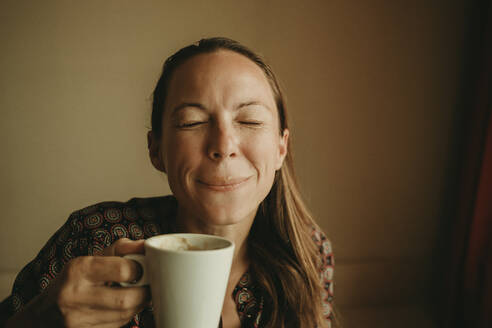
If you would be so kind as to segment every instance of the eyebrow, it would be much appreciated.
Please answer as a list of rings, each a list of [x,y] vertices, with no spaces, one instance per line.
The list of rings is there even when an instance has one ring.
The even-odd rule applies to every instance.
[[[207,110],[207,109],[203,104],[192,102],[183,102],[173,108],[172,113],[172,115],[186,107],[192,107],[197,108],[201,110]],[[250,106],[253,105],[262,106],[266,108],[267,109],[269,109],[269,107],[263,103],[258,101],[246,101],[248,102],[243,102],[236,106],[235,110],[238,110],[244,107]]]
[[[244,102],[239,104],[236,108],[236,109],[240,109],[240,108],[249,106],[254,105],[265,107],[267,109],[269,109],[269,107],[265,104],[261,102],[257,101],[247,101],[249,102]]]
[[[185,102],[181,103],[175,107],[174,107],[172,111],[172,115],[186,107],[194,107],[202,110],[206,110],[206,107],[203,105],[199,103],[188,102]]]

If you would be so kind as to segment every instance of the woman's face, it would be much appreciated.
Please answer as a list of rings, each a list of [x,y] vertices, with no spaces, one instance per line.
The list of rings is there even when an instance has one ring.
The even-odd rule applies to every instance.
[[[202,220],[204,224],[219,225],[227,225],[237,223],[245,219],[253,220],[260,202],[267,196],[273,183],[275,171],[280,169],[287,151],[288,131],[279,132],[279,121],[276,106],[271,88],[262,70],[253,62],[241,55],[231,51],[223,50],[214,53],[198,55],[190,59],[176,69],[170,81],[163,117],[163,134],[160,143],[158,158],[166,171],[171,189],[178,200],[181,212],[185,215]]]

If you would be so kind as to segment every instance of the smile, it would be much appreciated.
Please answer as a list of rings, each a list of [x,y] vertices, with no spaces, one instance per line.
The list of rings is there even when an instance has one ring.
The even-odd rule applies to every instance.
[[[246,182],[251,178],[249,177],[245,177],[247,178],[241,178],[224,181],[209,181],[205,182],[201,180],[197,180],[200,185],[205,187],[208,189],[215,191],[231,191],[240,188]]]

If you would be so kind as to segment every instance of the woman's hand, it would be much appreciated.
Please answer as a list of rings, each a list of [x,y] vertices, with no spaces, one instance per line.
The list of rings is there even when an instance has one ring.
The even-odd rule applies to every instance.
[[[126,254],[143,253],[143,240],[135,241],[123,238],[104,250],[104,256],[85,256],[76,258],[68,262],[60,274],[46,291],[31,301],[19,315],[12,318],[10,327],[20,326],[25,327],[27,323],[22,319],[27,319],[37,326],[44,323],[50,326],[83,327],[120,327],[130,321],[134,315],[142,310],[150,302],[150,293],[148,287],[111,287],[111,282],[129,282],[138,279],[141,274],[141,269],[136,262],[119,257]]]

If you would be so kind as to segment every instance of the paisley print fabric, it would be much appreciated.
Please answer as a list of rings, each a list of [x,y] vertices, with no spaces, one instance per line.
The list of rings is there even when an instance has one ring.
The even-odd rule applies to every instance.
[[[0,324],[16,312],[20,311],[25,304],[48,287],[62,270],[65,263],[78,256],[95,255],[101,255],[104,248],[110,245],[120,238],[129,238],[135,240],[148,238],[156,235],[175,232],[175,221],[177,205],[176,199],[172,196],[149,198],[134,198],[126,202],[105,202],[93,205],[72,213],[65,224],[51,237],[36,257],[21,270],[16,278],[12,290],[11,295],[0,303]],[[253,272],[246,272],[239,281],[233,292],[233,297],[237,305],[237,311],[243,327],[248,328],[260,328],[263,309],[262,291],[255,283]],[[331,322],[332,314],[331,304],[333,299],[333,256],[330,244],[325,235],[320,231],[313,229],[312,234],[313,240],[319,248],[320,254],[320,278],[324,285],[323,304],[327,319]],[[151,308],[146,308],[132,319],[125,327],[133,328],[144,327],[154,327],[154,320]]]

